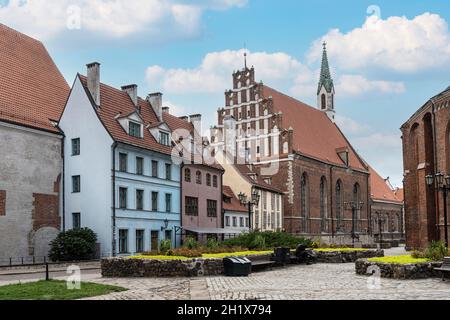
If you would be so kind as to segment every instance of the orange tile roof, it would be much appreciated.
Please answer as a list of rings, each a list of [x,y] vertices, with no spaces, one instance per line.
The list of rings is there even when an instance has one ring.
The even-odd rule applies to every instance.
[[[223,195],[226,197],[230,198],[231,202],[229,203],[223,201],[223,209],[226,211],[243,212],[247,212],[248,210],[246,206],[241,205],[241,203],[232,190],[229,186],[224,185],[223,188]]]
[[[56,133],[60,131],[52,125],[49,119],[58,121],[65,105],[70,89],[66,81],[54,63],[44,46],[41,42],[16,31],[0,23],[0,120]]]
[[[374,200],[394,202],[403,202],[400,198],[396,196],[395,191],[390,188],[386,182],[386,180],[379,175],[373,168],[369,166],[370,178],[371,194],[371,198]]]
[[[242,164],[239,162],[235,164],[234,165],[234,166],[248,182],[257,187],[261,189],[264,189],[273,192],[281,194],[284,192],[282,190],[272,185],[265,182],[263,177],[261,176],[259,167],[252,165]]]
[[[283,113],[283,129],[293,128],[294,139],[293,148],[301,154],[333,164],[344,165],[344,163],[337,153],[337,149],[341,148],[345,148],[349,150],[349,166],[355,169],[367,171],[365,166],[336,124],[331,121],[325,113],[265,85],[263,87],[264,98],[272,97],[275,111]]]
[[[394,192],[395,196],[399,199],[398,200],[403,202],[404,200],[404,189],[402,188],[397,188]]]

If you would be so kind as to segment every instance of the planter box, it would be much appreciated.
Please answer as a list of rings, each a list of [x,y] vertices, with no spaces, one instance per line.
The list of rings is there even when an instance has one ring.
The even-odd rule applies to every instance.
[[[380,271],[380,275],[382,278],[405,279],[420,279],[436,277],[440,277],[441,273],[433,269],[438,268],[443,264],[440,262],[431,262],[412,264],[407,264],[403,265],[399,264],[391,264],[375,262],[371,262],[366,259],[361,259],[356,262],[355,267],[357,275],[372,275],[367,273],[367,270],[372,267],[377,267]]]

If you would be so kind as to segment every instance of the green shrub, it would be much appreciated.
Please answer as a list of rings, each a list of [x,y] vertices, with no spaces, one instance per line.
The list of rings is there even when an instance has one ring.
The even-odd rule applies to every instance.
[[[444,257],[448,254],[448,249],[446,246],[444,241],[433,241],[429,246],[426,251],[426,258],[427,258],[434,261],[442,261]]]
[[[172,241],[169,239],[162,239],[160,243],[160,252],[164,254],[166,254],[168,250],[170,250],[172,246]]]
[[[206,244],[206,248],[211,250],[212,248],[212,250],[220,247],[221,245],[219,241],[215,238],[208,238]]]
[[[72,230],[60,233],[50,244],[49,258],[53,261],[76,261],[93,259],[95,255],[97,236],[91,229],[87,228]]]
[[[266,241],[265,237],[260,234],[257,234],[250,243],[248,247],[250,249],[262,249],[266,248]]]
[[[183,248],[184,247],[188,249],[197,249],[199,246],[199,244],[193,237],[189,236],[184,240]]]
[[[195,258],[200,257],[202,256],[202,252],[200,250],[196,249],[191,249],[184,247],[180,248],[178,248],[167,250],[169,251],[165,254],[168,256],[180,256],[190,258]]]
[[[228,246],[238,246],[251,249],[257,248],[262,245],[262,240],[255,240],[257,236],[264,238],[265,243],[264,244],[264,248],[287,247],[294,249],[300,244],[303,244],[311,248],[313,244],[311,240],[300,237],[297,237],[287,233],[283,232],[249,232],[241,235],[235,238],[227,240],[224,244]]]

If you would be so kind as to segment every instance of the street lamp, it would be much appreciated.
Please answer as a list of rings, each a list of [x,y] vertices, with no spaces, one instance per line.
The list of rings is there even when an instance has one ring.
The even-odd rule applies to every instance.
[[[251,196],[251,200],[247,201],[247,195],[241,192],[238,196],[240,201],[241,205],[244,205],[248,207],[249,223],[249,230],[253,229],[252,228],[251,224],[252,220],[252,210],[253,206],[258,206],[259,204],[260,198],[260,194],[255,190],[254,189]]]
[[[164,226],[161,227],[161,231],[167,230],[169,224],[169,220],[167,219],[165,219],[164,222]]]
[[[448,249],[449,243],[448,237],[447,206],[447,200],[448,194],[450,190],[450,174],[444,175],[443,173],[439,172],[433,178],[433,175],[428,175],[425,177],[426,183],[430,188],[434,183],[435,180],[437,184],[437,190],[443,192],[444,208],[444,224],[445,240],[445,244]]]
[[[351,232],[353,248],[355,245],[355,239],[359,239],[359,235],[356,232],[356,214],[357,210],[361,210],[363,208],[364,204],[364,202],[351,201],[349,202],[344,202],[344,205],[347,210],[350,209],[352,210],[352,232]]]

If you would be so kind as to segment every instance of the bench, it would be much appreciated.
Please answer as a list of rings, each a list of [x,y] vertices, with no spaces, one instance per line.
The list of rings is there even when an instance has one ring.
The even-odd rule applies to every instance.
[[[252,271],[259,271],[272,268],[276,262],[270,260],[269,261],[267,257],[263,256],[256,256],[252,257],[249,257],[250,262],[251,260]]]
[[[442,273],[442,280],[445,281],[445,274],[449,272],[450,272],[450,257],[445,257],[442,266],[440,268],[436,268],[433,270],[441,271]]]

